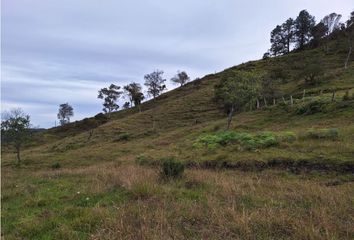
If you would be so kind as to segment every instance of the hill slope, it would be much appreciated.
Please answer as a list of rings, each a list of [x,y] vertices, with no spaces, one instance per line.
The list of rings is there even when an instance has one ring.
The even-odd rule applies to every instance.
[[[325,54],[320,48],[299,52],[294,52],[284,56],[242,64],[216,74],[209,75],[160,96],[143,104],[141,114],[134,109],[115,112],[107,122],[91,118],[37,134],[34,142],[23,153],[23,165],[19,168],[14,167],[15,156],[10,152],[2,152],[2,232],[9,239],[218,239],[349,239],[354,235],[352,218],[354,211],[352,207],[354,160],[354,100],[350,97],[354,91],[354,63],[352,58],[348,69],[342,68],[346,53],[344,39],[340,38],[331,42],[329,54]],[[246,109],[235,115],[230,132],[225,134],[226,117],[221,107],[213,101],[214,86],[226,72],[239,70],[265,72],[276,68],[286,73],[286,78],[278,81],[282,93],[273,105],[250,111]],[[183,178],[165,182],[159,177],[158,167],[165,158],[174,158],[184,163],[187,168]],[[319,60],[325,71],[325,75],[319,85],[307,86],[300,74],[304,63]],[[350,98],[342,98],[348,89]],[[290,105],[290,95],[296,101]],[[337,89],[334,99],[331,92]]]

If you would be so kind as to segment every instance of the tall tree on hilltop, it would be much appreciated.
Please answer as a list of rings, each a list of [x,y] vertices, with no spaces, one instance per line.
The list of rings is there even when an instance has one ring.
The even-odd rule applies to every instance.
[[[345,35],[347,36],[348,42],[348,51],[344,66],[345,70],[348,66],[348,63],[350,59],[352,52],[354,37],[354,11],[352,11],[351,14],[350,18],[347,20],[346,24]]]
[[[172,78],[171,77],[171,82],[178,84],[180,84],[180,86],[182,86],[187,83],[190,79],[190,78],[186,72],[184,71],[180,72],[179,70],[177,73],[177,75]]]
[[[240,109],[253,100],[256,99],[259,92],[259,76],[253,73],[238,71],[226,73],[222,77],[220,83],[215,86],[215,99],[223,104],[225,108],[228,112],[227,129],[229,129],[232,119],[232,117],[235,111]]]
[[[270,50],[273,55],[273,56],[277,56],[283,53],[284,53],[285,49],[283,32],[281,27],[282,26],[278,25],[272,30],[271,34],[270,43],[271,41],[271,46]]]
[[[310,41],[312,37],[311,31],[312,29],[315,25],[315,20],[314,16],[310,15],[306,10],[302,10],[299,14],[295,21],[295,40],[297,44],[297,48],[299,49],[303,49],[304,45]]]
[[[73,111],[73,107],[67,103],[64,103],[59,105],[59,110],[57,116],[60,122],[60,125],[64,125],[68,123],[70,123],[70,116],[71,118],[74,114]]]
[[[295,25],[294,21],[292,18],[288,18],[281,26],[283,34],[284,48],[286,49],[286,53],[289,53],[290,51],[290,46],[293,41],[294,41]]]
[[[103,110],[104,112],[109,114],[119,108],[119,105],[116,104],[116,102],[121,95],[123,91],[119,91],[120,87],[113,84],[112,84],[107,88],[103,88],[98,91],[98,98],[100,99],[104,99],[103,108],[104,106]]]
[[[162,75],[163,75],[164,72],[159,70],[157,70],[153,72],[144,76],[145,81],[144,85],[148,87],[148,94],[152,96],[153,96],[154,99],[158,96],[165,90],[167,89],[165,84],[166,79],[164,79]]]
[[[326,40],[325,38],[326,44],[326,52],[328,52],[329,48],[328,43],[329,41],[329,37],[331,33],[338,29],[340,29],[340,20],[342,16],[342,15],[334,13],[331,13],[323,18],[321,21],[325,27],[326,30],[325,33]]]
[[[144,96],[142,92],[142,88],[140,84],[138,83],[133,82],[123,87],[124,90],[126,94],[129,98],[130,102],[130,106],[132,107],[134,102],[134,106],[138,106],[140,112],[140,106],[141,102],[144,98]]]
[[[30,116],[24,113],[19,107],[18,109],[13,109],[9,112],[5,112],[2,114],[1,129],[1,137],[2,143],[8,143],[13,145],[16,151],[17,157],[17,163],[19,166],[21,162],[20,151],[24,143],[29,140],[30,136],[30,126],[31,128],[30,120]]]
[[[323,38],[324,38],[327,31],[327,27],[322,23],[324,22],[321,22],[319,23],[313,27],[311,32],[313,37],[311,44],[315,47],[319,46],[320,43]]]

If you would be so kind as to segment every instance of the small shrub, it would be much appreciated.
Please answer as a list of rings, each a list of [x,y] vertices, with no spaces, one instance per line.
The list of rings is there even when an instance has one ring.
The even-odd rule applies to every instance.
[[[51,165],[52,170],[53,169],[57,169],[61,168],[61,167],[60,163],[55,163]]]
[[[122,141],[127,141],[131,138],[131,134],[124,132],[126,133],[122,133],[118,135],[118,137],[113,141],[117,142]]]
[[[185,169],[184,164],[174,159],[167,159],[163,161],[162,165],[162,169],[161,174],[163,178],[177,178],[181,177]]]
[[[311,129],[306,132],[305,135],[306,138],[319,139],[331,139],[333,140],[338,139],[339,135],[339,133],[338,129],[334,128],[329,128],[331,129]]]

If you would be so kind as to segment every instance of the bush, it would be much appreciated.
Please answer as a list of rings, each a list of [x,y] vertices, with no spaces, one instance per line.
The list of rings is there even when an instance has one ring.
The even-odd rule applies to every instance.
[[[305,135],[306,138],[319,139],[331,139],[333,140],[338,139],[339,135],[339,133],[338,129],[334,128],[329,128],[331,129],[311,129],[306,132]]]
[[[162,177],[167,178],[177,178],[181,177],[184,171],[184,164],[174,159],[167,159],[163,161],[162,165],[162,169],[161,173]]]
[[[127,141],[131,138],[131,134],[125,132],[120,134],[119,134],[117,138],[113,140],[116,142],[121,141]]]
[[[203,146],[207,147],[209,149],[214,149],[220,146],[225,146],[232,143],[237,143],[248,149],[262,148],[267,147],[273,146],[278,144],[278,140],[275,134],[270,132],[264,132],[259,134],[253,135],[248,133],[244,133],[228,131],[226,132],[221,132],[214,134],[205,134],[199,137],[195,143],[194,146],[198,147]]]
[[[348,89],[343,96],[343,101],[347,101],[352,99],[351,98],[349,94],[349,93]]]
[[[60,163],[55,163],[51,165],[51,168],[54,169],[59,169],[61,167]]]
[[[310,115],[321,112],[325,112],[326,108],[326,107],[329,103],[329,102],[317,99],[306,103],[303,103],[297,106],[296,113],[300,115]]]

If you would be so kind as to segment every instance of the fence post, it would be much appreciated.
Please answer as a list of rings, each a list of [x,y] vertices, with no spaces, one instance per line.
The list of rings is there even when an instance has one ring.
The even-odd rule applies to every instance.
[[[303,93],[303,99],[302,99],[304,103],[305,99],[306,90],[304,88]]]

